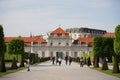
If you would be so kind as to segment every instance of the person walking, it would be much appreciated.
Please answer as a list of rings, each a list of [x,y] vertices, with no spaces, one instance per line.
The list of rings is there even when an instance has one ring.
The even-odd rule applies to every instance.
[[[65,58],[66,65],[67,65],[68,59],[68,55],[66,55]]]
[[[28,57],[27,62],[27,69],[28,67],[27,71],[30,71],[30,59]]]
[[[72,61],[72,59],[69,55],[69,65],[71,65]]]
[[[62,61],[61,57],[58,58],[59,66],[61,66],[61,63]]]
[[[89,67],[91,65],[91,61],[89,56],[87,59],[87,66]]]
[[[80,67],[83,67],[83,57],[81,57],[80,60]]]
[[[54,66],[55,57],[54,55],[52,58],[52,63]]]

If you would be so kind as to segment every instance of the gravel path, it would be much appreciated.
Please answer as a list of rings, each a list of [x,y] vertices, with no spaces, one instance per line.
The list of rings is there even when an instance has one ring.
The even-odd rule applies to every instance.
[[[30,67],[31,70],[28,73],[27,69],[23,70],[20,71],[15,73],[11,73],[11,74],[0,77],[0,80],[120,80],[120,78],[116,78],[116,77],[105,74],[97,71],[93,70],[86,66],[82,67],[78,66],[80,65],[76,63],[72,63],[69,67],[69,65],[65,65],[65,63],[66,62],[62,61],[62,65],[61,66],[57,65],[52,65],[50,61],[36,65]]]

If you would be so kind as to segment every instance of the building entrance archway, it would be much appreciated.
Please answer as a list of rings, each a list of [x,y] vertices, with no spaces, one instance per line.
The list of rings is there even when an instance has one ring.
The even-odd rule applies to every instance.
[[[56,52],[56,57],[60,57],[63,58],[63,52]]]

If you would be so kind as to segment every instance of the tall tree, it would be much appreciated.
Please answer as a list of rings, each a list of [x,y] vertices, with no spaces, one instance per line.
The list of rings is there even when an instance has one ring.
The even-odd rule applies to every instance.
[[[0,25],[0,72],[6,72],[5,64],[4,59],[4,55],[6,50],[6,46],[4,40],[4,34],[2,25]]]
[[[20,39],[14,39],[10,41],[8,45],[8,53],[14,54],[17,55],[18,58],[18,54],[21,54],[22,56],[22,60],[21,58],[22,61],[20,66],[23,67],[24,65],[23,61],[24,47],[24,41]],[[16,64],[15,60],[16,61],[15,57],[13,60],[13,62],[12,66],[16,66],[14,67],[12,68],[15,69],[17,68]]]
[[[94,67],[99,67],[99,63],[98,65],[99,61],[99,57],[102,52],[102,46],[101,48],[102,44],[102,37],[95,37],[93,43],[93,47],[94,59]]]
[[[116,25],[115,32],[114,38],[115,36],[114,43],[114,48],[115,54],[114,55],[114,59],[113,72],[115,73],[119,73],[120,71],[119,70],[118,57],[120,54],[120,25],[118,25],[117,27]]]
[[[113,52],[114,54],[113,43],[113,38],[107,37],[102,37],[103,39],[102,38],[103,42],[101,48],[102,46],[102,53],[100,54],[100,58],[101,56],[103,60],[102,65],[102,70],[108,70],[108,66],[107,61],[106,61],[108,57],[112,56]]]

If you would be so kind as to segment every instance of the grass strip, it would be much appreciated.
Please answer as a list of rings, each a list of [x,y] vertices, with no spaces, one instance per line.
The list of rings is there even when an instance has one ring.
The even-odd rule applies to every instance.
[[[91,68],[93,69],[106,74],[120,78],[120,73],[112,73],[112,70],[101,70],[101,68]]]
[[[22,67],[17,69],[8,70],[5,72],[0,72],[0,77],[4,75],[5,75],[16,72],[21,70],[26,69],[26,67]]]

